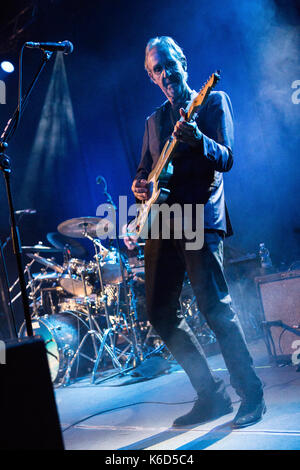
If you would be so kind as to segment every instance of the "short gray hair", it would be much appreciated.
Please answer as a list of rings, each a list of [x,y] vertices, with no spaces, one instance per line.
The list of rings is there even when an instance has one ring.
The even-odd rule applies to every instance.
[[[186,64],[186,58],[181,47],[178,45],[174,39],[168,36],[162,36],[158,37],[155,37],[150,39],[147,44],[146,46],[145,53],[145,60],[144,65],[147,72],[149,73],[148,64],[148,55],[150,51],[153,47],[167,48],[172,50],[176,53],[176,58],[182,62],[182,63]]]

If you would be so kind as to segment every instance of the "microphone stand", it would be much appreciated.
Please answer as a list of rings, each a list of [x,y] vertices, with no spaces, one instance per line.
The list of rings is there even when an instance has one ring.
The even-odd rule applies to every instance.
[[[19,231],[16,221],[10,182],[10,176],[12,172],[10,157],[5,154],[8,144],[7,142],[11,139],[16,130],[23,112],[33,88],[46,64],[50,59],[53,53],[48,51],[43,51],[43,60],[34,78],[24,96],[15,111],[12,117],[8,122],[1,136],[0,145],[0,168],[4,176],[9,212],[10,216],[11,234],[13,249],[16,261],[23,306],[26,328],[28,337],[33,336],[33,332],[30,311],[29,302],[26,289],[26,284],[23,271],[22,254]]]
[[[4,246],[0,238],[0,254],[1,262],[5,281],[5,285],[2,281],[1,274],[0,277],[0,293],[4,311],[6,318],[11,339],[17,339],[17,333],[15,321],[12,306],[9,289],[9,284],[4,255]],[[6,289],[7,295],[5,294],[4,284]]]
[[[11,292],[10,294],[11,289],[10,288],[7,270],[7,264],[5,258],[5,253],[4,251],[8,244],[11,240],[11,235],[9,235],[2,244],[1,238],[0,241],[0,255],[5,281],[5,285],[7,293],[6,295],[4,288],[4,285],[0,275],[0,290],[2,302],[5,314],[7,318],[7,322],[9,327],[10,335],[11,339],[16,339],[18,336],[16,326],[15,317],[12,305]],[[25,213],[21,213],[17,221],[17,225],[19,224],[24,214]]]

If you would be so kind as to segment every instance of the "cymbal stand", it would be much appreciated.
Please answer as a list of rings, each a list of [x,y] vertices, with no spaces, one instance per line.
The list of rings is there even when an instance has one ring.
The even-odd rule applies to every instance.
[[[89,329],[83,337],[75,353],[69,363],[67,369],[63,378],[60,384],[65,386],[70,384],[70,374],[75,360],[79,355],[83,356],[94,364],[91,377],[91,383],[94,383],[95,379],[95,375],[100,361],[105,350],[111,358],[114,365],[119,368],[122,368],[121,364],[118,359],[115,355],[113,350],[107,343],[107,339],[111,332],[111,329],[107,329],[103,332],[102,332],[93,315],[92,310],[91,303],[87,295],[85,298],[87,303],[88,309],[88,323]],[[93,344],[94,352],[94,359],[82,353],[81,352],[85,342],[90,336]],[[100,341],[99,342],[99,348],[97,351],[96,340]],[[82,279],[85,284],[83,275]]]
[[[29,297],[32,301],[32,307],[33,305],[32,312],[32,316],[34,317],[38,316],[38,311],[36,299],[36,293],[38,290],[35,285],[35,280],[32,276],[30,271],[30,267],[34,262],[34,260],[33,260],[25,266],[25,270],[24,270],[27,274],[29,282],[27,286],[30,287],[31,293],[30,291]]]
[[[115,340],[118,333],[115,326],[112,325],[110,319],[108,312],[107,305],[107,295],[105,294],[104,287],[102,272],[101,261],[103,258],[103,251],[105,250],[99,239],[93,238],[86,233],[85,232],[85,236],[92,241],[95,251],[95,256],[100,284],[101,299],[103,303],[104,307],[106,322],[107,327],[104,333],[103,343],[101,345],[96,359],[94,368],[92,372],[91,380],[94,384],[96,371],[104,353],[104,349],[107,339],[111,340],[110,341],[110,351],[109,353],[113,361],[118,367],[122,369],[122,367],[116,354],[115,347]],[[96,323],[99,332],[100,328],[96,321]]]
[[[127,328],[131,338],[132,346],[130,354],[126,362],[126,366],[127,368],[132,360],[134,368],[143,361],[144,357],[144,352],[141,344],[141,340],[140,333],[137,327],[137,322],[138,318],[137,314],[136,301],[134,291],[130,277],[130,268],[128,265],[127,270],[129,274],[129,280],[126,279],[122,282],[126,282],[127,301],[127,316],[129,321],[129,325]],[[126,323],[128,324],[127,318]]]
[[[107,295],[105,294],[102,273],[101,265],[101,261],[103,258],[103,247],[100,241],[100,240],[92,238],[87,234],[86,233],[86,237],[91,240],[94,246],[95,253],[95,257],[96,261],[98,274],[100,285],[101,300],[102,300],[104,307],[106,323],[108,329],[111,329],[111,324],[110,319],[108,314],[107,303]],[[113,347],[112,337],[111,340],[111,347]]]
[[[112,327],[109,327],[103,332],[99,326],[93,314],[91,302],[86,290],[86,273],[84,270],[81,274],[82,281],[84,287],[85,299],[88,309],[88,325],[89,329],[83,337],[75,353],[69,363],[60,385],[70,385],[70,375],[75,360],[79,355],[83,356],[94,364],[91,376],[91,383],[95,383],[95,377],[99,363],[102,358],[105,350],[112,360],[113,365],[121,369],[122,366],[114,351],[113,347],[108,345],[107,341],[113,331]],[[91,336],[94,352],[94,358],[89,357],[82,353],[81,352],[85,342]],[[88,238],[91,238],[87,233],[87,227],[84,227],[83,235]],[[99,340],[99,349],[97,349],[96,340]],[[100,282],[102,282],[101,271],[100,269]],[[107,319],[109,318],[107,314]]]
[[[116,230],[116,235],[115,239],[116,243],[116,248],[118,255],[120,266],[122,282],[122,286],[124,291],[125,301],[127,312],[127,317],[130,323],[129,334],[130,332],[132,343],[132,347],[131,351],[130,356],[127,361],[128,363],[132,358],[134,367],[143,361],[143,352],[139,344],[138,337],[137,339],[138,334],[136,326],[136,321],[137,317],[135,308],[132,308],[133,300],[132,293],[132,289],[128,289],[127,281],[124,274],[125,268],[125,264],[122,255],[120,247],[120,242],[119,237],[118,230]],[[111,205],[117,215],[117,207],[113,200],[111,195],[107,190],[107,184],[105,178],[101,176],[101,180],[105,186],[103,192],[107,199],[107,202]]]
[[[92,242],[94,246],[96,263],[100,285],[101,300],[104,307],[105,316],[107,329],[112,330],[112,327],[108,313],[107,304],[107,295],[105,294],[101,266],[101,261],[103,257],[104,248],[100,240],[92,237],[87,233],[87,224],[83,224],[85,225],[84,230],[84,236]],[[114,347],[114,343],[111,335],[109,335],[112,350]]]
[[[34,260],[32,260],[32,261],[26,264],[23,273],[25,277],[26,272],[29,279],[29,280],[26,285],[26,289],[30,288],[31,292],[31,295],[34,291],[34,289],[30,286],[32,286],[34,282],[38,277],[34,279],[30,276],[30,270],[29,270],[31,266],[34,262]],[[19,283],[19,276],[15,281],[9,288],[9,290],[10,294],[11,294],[13,290]],[[11,303],[14,303],[21,295],[21,291],[19,291],[19,293],[15,295],[16,296],[11,299]]]

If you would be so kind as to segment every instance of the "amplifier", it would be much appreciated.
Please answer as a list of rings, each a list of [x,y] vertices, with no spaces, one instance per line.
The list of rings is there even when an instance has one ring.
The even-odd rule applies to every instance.
[[[6,343],[5,360],[0,365],[0,404],[1,430],[0,449],[5,450],[64,450],[63,440],[48,363],[44,342],[37,337],[18,340],[12,340]]]
[[[266,328],[265,330],[270,332],[273,345],[273,353],[277,356],[291,356],[295,350],[292,346],[295,341],[300,340],[300,270],[288,271],[254,278],[256,283],[261,303]],[[287,330],[284,325],[280,326],[271,326],[270,322],[281,322],[289,327]],[[293,328],[298,335],[289,329]]]

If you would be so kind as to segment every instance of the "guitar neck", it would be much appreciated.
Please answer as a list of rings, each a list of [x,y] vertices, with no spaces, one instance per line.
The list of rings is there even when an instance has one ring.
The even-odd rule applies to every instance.
[[[163,149],[160,156],[154,171],[156,175],[156,179],[158,179],[161,173],[167,166],[170,162],[175,149],[177,147],[178,143],[177,139],[175,137],[171,136],[168,140]],[[186,111],[187,117],[186,116],[186,121],[190,121],[192,119],[196,112],[196,107],[191,103]],[[179,120],[183,121],[183,117]]]
[[[157,178],[157,180],[164,169],[165,168],[166,168],[170,161],[173,153],[178,144],[178,140],[174,137],[170,137],[172,138],[169,138],[160,156],[156,166],[155,169],[155,173]]]
[[[212,74],[206,83],[197,95],[191,102],[188,106],[186,110],[186,121],[191,121],[194,117],[198,110],[205,102],[211,91],[220,78],[219,72]],[[150,175],[151,180],[154,175],[156,180],[158,180],[163,170],[166,169],[171,160],[173,154],[178,142],[175,137],[171,136],[166,143],[162,151],[155,168]],[[179,120],[183,122],[183,117]]]

